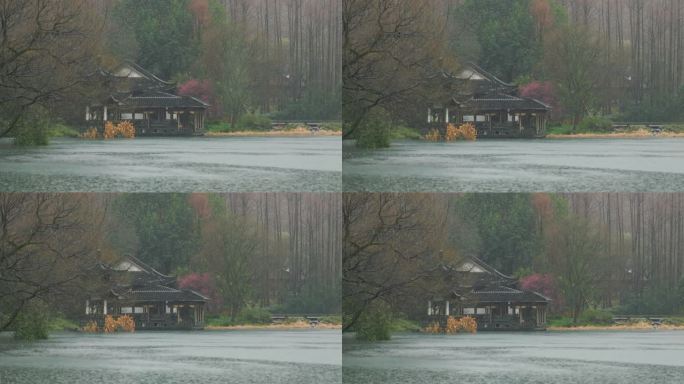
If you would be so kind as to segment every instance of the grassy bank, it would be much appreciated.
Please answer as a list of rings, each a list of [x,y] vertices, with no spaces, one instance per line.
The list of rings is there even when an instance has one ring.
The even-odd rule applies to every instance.
[[[552,127],[547,130],[546,138],[555,139],[580,138],[641,138],[664,137],[684,137],[684,125],[673,124],[664,126],[662,131],[658,133],[653,133],[650,128],[643,125],[633,125],[622,129],[618,131],[612,131],[604,129],[591,129],[579,127],[573,131],[572,126],[567,125]]]
[[[234,321],[227,317],[217,317],[207,319],[207,324],[205,328],[211,330],[260,329],[308,329],[312,328],[311,322],[303,317],[289,317],[278,323],[272,323],[269,318],[257,319],[252,319],[248,320],[239,318]],[[324,329],[341,329],[342,322],[340,316],[333,315],[331,316],[324,316],[319,319],[320,323],[315,326],[315,328]]]
[[[288,130],[255,131],[245,130],[247,131],[208,131],[204,136],[211,137],[303,137],[326,136],[340,136],[342,135],[341,131],[328,130],[324,129],[314,132],[311,131],[307,128],[300,127],[300,128]]]
[[[641,318],[635,317],[628,321],[617,323],[613,323],[612,316],[602,319],[581,319],[577,323],[573,323],[571,319],[566,317],[553,319],[549,320],[547,329],[555,331],[586,331],[609,330],[647,330],[652,329],[675,330],[684,330],[684,317],[672,316],[663,318],[661,324],[655,325],[645,317]]]

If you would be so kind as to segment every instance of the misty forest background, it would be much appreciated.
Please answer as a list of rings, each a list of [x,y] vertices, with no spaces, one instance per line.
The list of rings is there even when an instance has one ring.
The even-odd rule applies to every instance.
[[[515,276],[522,288],[537,291],[552,299],[549,310],[555,325],[610,323],[613,314],[632,315],[683,315],[684,309],[684,195],[675,193],[477,194],[344,194],[343,285],[344,330],[376,329],[397,319],[424,320],[427,300],[434,294],[440,295],[449,289],[443,283],[443,266],[453,265],[467,256],[478,257],[505,274]]]
[[[88,295],[102,289],[99,263],[115,263],[128,253],[163,273],[176,275],[178,286],[195,290],[211,298],[207,306],[208,316],[219,317],[222,324],[270,322],[272,313],[340,315],[341,235],[340,194],[256,193],[218,195],[192,194],[0,194],[0,331],[19,327],[46,324],[46,317],[53,315],[76,320],[83,314],[83,304]]]
[[[442,73],[455,73],[466,63],[473,62],[505,81],[517,84],[521,95],[538,99],[552,106],[551,119],[557,133],[605,130],[611,127],[611,121],[628,122],[684,122],[684,18],[684,4],[676,0],[379,0],[370,2],[362,0],[343,0],[343,90],[344,138],[353,138],[362,146],[387,146],[390,138],[415,137],[416,133],[407,128],[422,128],[427,107],[451,99],[444,89],[445,79]]]
[[[107,93],[96,80],[98,69],[111,69],[125,60],[131,60],[163,79],[176,82],[178,93],[197,97],[211,104],[208,118],[210,130],[270,129],[270,120],[321,121],[339,120],[341,116],[341,34],[340,3],[334,0],[152,0],[77,0],[73,1],[23,0],[1,0],[0,12],[0,136],[15,136],[27,143],[43,143],[48,134],[62,134],[82,124],[86,104]]]

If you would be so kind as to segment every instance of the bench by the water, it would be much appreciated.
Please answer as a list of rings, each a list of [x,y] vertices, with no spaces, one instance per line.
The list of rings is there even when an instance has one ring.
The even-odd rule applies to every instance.
[[[665,124],[661,123],[639,122],[614,122],[612,125],[612,130],[616,132],[621,132],[629,128],[634,125],[644,126],[650,130],[653,135],[661,133],[664,129]]]
[[[321,316],[317,315],[294,315],[280,314],[276,314],[271,316],[271,322],[274,324],[281,324],[286,322],[290,318],[303,318],[308,321],[311,327],[317,327],[320,323]]]
[[[623,324],[634,321],[646,321],[650,322],[652,326],[657,327],[663,324],[665,316],[655,315],[617,315],[612,317],[612,322],[616,324]]]
[[[281,130],[285,129],[288,125],[297,124],[295,125],[305,126],[312,132],[319,132],[323,124],[322,122],[312,122],[290,121],[275,121],[271,123],[272,130]]]

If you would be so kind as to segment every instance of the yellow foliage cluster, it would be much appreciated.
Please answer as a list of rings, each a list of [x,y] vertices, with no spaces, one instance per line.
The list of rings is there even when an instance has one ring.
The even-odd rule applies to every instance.
[[[97,322],[93,321],[89,321],[82,329],[84,332],[89,333],[94,333],[98,332],[98,329]]]
[[[459,126],[449,123],[446,128],[444,137],[441,135],[439,130],[434,128],[429,130],[423,137],[425,140],[434,142],[442,140],[442,139],[446,141],[469,140],[469,141],[476,140],[477,136],[477,131],[474,125],[470,123],[465,123]]]
[[[458,127],[458,130],[460,134],[460,139],[474,141],[472,140],[476,140],[477,136],[477,131],[474,125],[470,123],[465,123]]]
[[[135,136],[135,128],[132,122],[128,121],[122,121],[124,122],[120,122],[117,126],[118,132],[125,138],[134,138]]]
[[[90,139],[96,139],[98,136],[98,132],[96,128],[89,128],[89,129],[82,133],[80,135],[81,138]]]
[[[105,317],[105,323],[103,329],[104,333],[110,333],[115,332],[120,330],[128,332],[135,332],[135,323],[132,317],[128,315],[121,316],[117,319],[110,315]]]
[[[117,321],[120,328],[122,330],[126,332],[134,332],[135,330],[135,322],[132,316],[128,315],[123,315],[118,318]]]
[[[106,333],[110,333],[115,332],[118,328],[118,324],[116,320],[113,316],[109,315],[105,317],[105,320],[103,330]]]
[[[477,330],[477,323],[476,319],[470,316],[460,317],[449,316],[447,319],[446,325],[443,329],[438,322],[434,322],[423,329],[424,332],[429,333],[436,334],[440,333],[453,334],[468,332],[469,333],[475,333]]]
[[[477,330],[477,322],[475,318],[468,316],[458,318],[451,316],[447,320],[446,328],[445,329],[445,333],[449,334],[453,334],[463,332],[475,333]]]
[[[465,123],[457,127],[456,125],[449,123],[446,129],[446,133],[444,138],[446,141],[467,140],[471,141],[476,139],[477,135],[477,131],[474,125],[470,123]]]
[[[110,121],[106,121],[103,136],[106,140],[107,139],[115,138],[120,136],[126,138],[135,138],[135,128],[133,124],[129,121],[123,121],[116,125]]]
[[[103,135],[104,138],[107,139],[116,137],[116,131],[117,131],[116,127],[113,122],[109,121],[108,120],[105,124]]]
[[[441,135],[438,129],[436,129],[432,128],[427,134],[424,135],[424,139],[428,141],[438,141],[441,139]]]

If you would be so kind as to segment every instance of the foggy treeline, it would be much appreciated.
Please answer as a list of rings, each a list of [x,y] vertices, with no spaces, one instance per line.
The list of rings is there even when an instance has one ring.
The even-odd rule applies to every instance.
[[[23,313],[47,313],[46,306],[51,310],[73,316],[81,315],[83,301],[101,281],[99,264],[115,264],[127,255],[132,255],[161,272],[177,276],[179,286],[197,290],[210,297],[209,313],[229,315],[234,319],[245,307],[261,307],[277,313],[340,313],[341,234],[340,195],[331,193],[302,194],[272,193],[236,194],[36,194],[24,193],[0,195],[0,303],[0,329],[7,329]]]
[[[478,194],[346,194],[344,202],[343,277],[343,299],[346,329],[352,328],[357,321],[369,320],[382,313],[399,313],[412,317],[421,317],[425,295],[442,294],[445,289],[442,266],[454,265],[467,257],[477,257],[505,274],[516,277],[521,285],[542,292],[553,299],[551,308],[552,314],[569,316],[576,321],[589,307],[626,314],[676,314],[684,310],[684,257],[683,194],[674,193]]]

